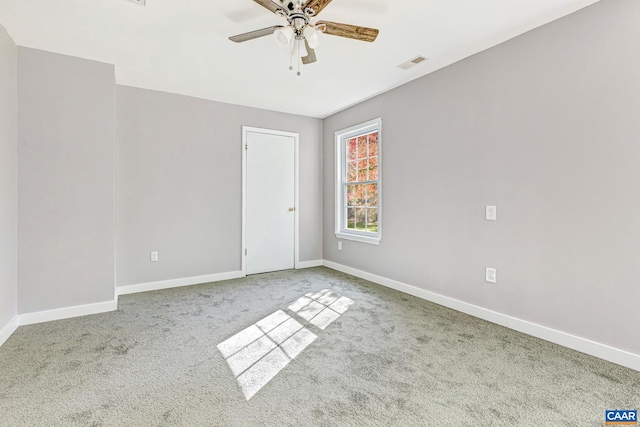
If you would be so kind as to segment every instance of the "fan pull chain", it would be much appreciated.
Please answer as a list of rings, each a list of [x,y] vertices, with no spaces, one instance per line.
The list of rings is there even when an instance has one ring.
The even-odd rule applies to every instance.
[[[292,61],[293,53],[293,46],[295,46],[295,41],[296,40],[292,40],[291,43],[294,43],[294,45],[289,48],[289,53],[288,51],[289,57],[289,70],[292,71],[293,69]]]
[[[301,75],[300,68],[301,57],[300,52],[300,42],[297,38],[296,40],[297,44],[297,68],[298,66],[297,76],[299,76]]]
[[[296,55],[297,69],[297,76],[301,76],[300,66],[301,60],[300,46],[300,42],[297,38],[291,39],[291,46],[289,58],[290,59],[289,64],[289,71],[293,71],[294,67],[293,66],[293,56]]]

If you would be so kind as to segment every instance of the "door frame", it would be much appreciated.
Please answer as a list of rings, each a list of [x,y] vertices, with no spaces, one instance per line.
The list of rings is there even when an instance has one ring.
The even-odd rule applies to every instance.
[[[241,243],[242,241],[241,255],[242,275],[246,277],[246,261],[247,239],[247,232],[246,228],[247,220],[247,181],[246,177],[247,171],[247,133],[251,132],[290,137],[294,138],[294,237],[294,269],[297,269],[299,265],[299,169],[299,134],[291,132],[262,128],[247,126],[242,126],[242,144],[241,148],[242,152],[242,220]]]

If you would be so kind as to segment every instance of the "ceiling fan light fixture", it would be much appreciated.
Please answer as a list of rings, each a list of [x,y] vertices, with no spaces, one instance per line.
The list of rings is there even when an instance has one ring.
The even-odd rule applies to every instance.
[[[277,29],[274,33],[274,36],[279,43],[284,45],[288,45],[290,42],[293,36],[294,32],[291,26],[288,26]]]
[[[313,26],[309,25],[304,29],[303,34],[304,36],[311,49],[314,49],[318,47],[320,43],[320,36],[321,32],[316,30]]]
[[[308,65],[317,62],[315,49],[319,46],[322,38],[321,33],[368,42],[375,41],[379,33],[378,29],[326,21],[311,22],[333,0],[253,0],[254,2],[287,21],[286,25],[277,25],[229,37],[232,42],[239,43],[255,39],[273,34],[275,39],[281,44],[288,47],[290,60],[289,69],[293,71],[295,61],[298,67],[297,75],[300,75],[300,64]],[[138,2],[146,0],[129,0]]]
[[[300,37],[300,38],[296,37],[295,42],[296,47],[295,48],[295,52],[298,58],[304,57],[308,55],[308,51],[307,50],[304,42],[304,38]]]

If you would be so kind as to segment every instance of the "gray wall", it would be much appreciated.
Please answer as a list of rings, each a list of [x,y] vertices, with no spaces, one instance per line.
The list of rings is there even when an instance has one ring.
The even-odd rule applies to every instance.
[[[17,314],[17,143],[17,47],[0,24],[0,330]]]
[[[636,0],[606,0],[324,120],[324,251],[325,259],[400,281],[496,311],[640,354],[638,303],[640,299],[640,77],[640,3]],[[334,232],[334,131],[380,116],[383,120],[383,238],[380,246],[344,241],[344,250],[339,253]],[[484,221],[484,205],[497,204],[498,222]],[[497,267],[498,284],[484,283],[484,268]]]
[[[300,261],[322,259],[322,120],[226,104],[178,95],[117,85],[118,184],[117,281],[118,286],[236,271],[241,270],[241,127],[246,125],[300,133]],[[159,251],[159,262],[150,263],[150,251]]]
[[[18,48],[19,217],[19,279],[18,312],[25,313],[114,300],[115,193],[114,66],[105,64],[26,48]]]

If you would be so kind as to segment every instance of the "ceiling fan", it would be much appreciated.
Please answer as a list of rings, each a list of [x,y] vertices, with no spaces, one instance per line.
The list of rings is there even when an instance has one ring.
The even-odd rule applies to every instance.
[[[291,0],[253,0],[257,3],[279,16],[286,19],[288,24],[269,27],[230,37],[231,41],[238,43],[274,34],[279,42],[290,46],[292,57],[299,58],[303,64],[310,64],[316,62],[317,58],[314,50],[320,42],[319,36],[321,33],[369,42],[373,42],[377,38],[379,30],[370,28],[325,21],[311,22],[332,0]],[[292,63],[288,69],[293,70]],[[299,68],[297,74],[300,75]]]

